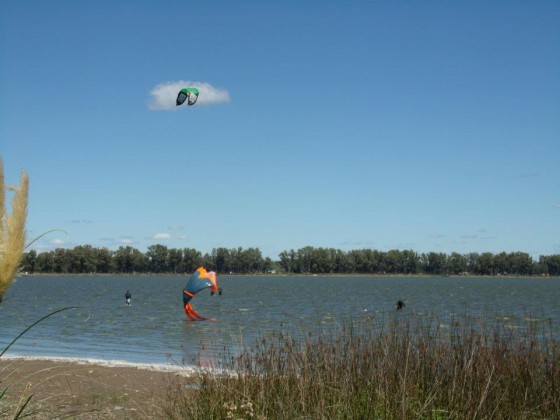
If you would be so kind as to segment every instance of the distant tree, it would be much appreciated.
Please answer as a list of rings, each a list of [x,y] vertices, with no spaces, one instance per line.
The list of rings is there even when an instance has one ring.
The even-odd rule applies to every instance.
[[[58,248],[53,251],[53,271],[57,273],[71,273],[70,268],[71,269],[68,252],[65,248]]]
[[[403,274],[414,274],[418,273],[419,268],[420,264],[420,260],[419,255],[415,251],[411,250],[402,250],[403,268]]]
[[[279,263],[282,269],[288,273],[294,273],[296,269],[296,253],[293,249],[289,251],[284,251],[280,252],[279,257]]]
[[[22,259],[20,265],[21,272],[22,271],[30,273],[34,273],[36,271],[38,262],[38,256],[36,250],[32,250],[28,252],[23,254]]]
[[[333,250],[334,254],[335,268],[335,273],[350,273],[354,272],[354,268],[353,261],[350,260],[347,253],[337,249],[338,250]]]
[[[376,250],[367,249],[358,250],[359,256],[358,261],[360,261],[360,265],[355,265],[354,269],[358,272],[372,274],[380,272],[380,271],[387,272],[393,268],[389,266],[392,266],[395,262],[394,260],[390,262],[387,259],[387,253]],[[397,265],[399,263],[397,257]],[[392,256],[393,258],[396,256]]]
[[[409,254],[408,256],[409,251],[391,250],[386,253],[385,260],[386,262],[387,272],[395,274],[404,274],[409,272],[408,262]]]
[[[96,251],[96,256],[97,266],[95,271],[99,273],[111,273],[115,271],[113,263],[113,258],[112,253],[109,249],[105,248],[98,248]]]
[[[311,271],[314,273],[327,274],[333,272],[335,267],[335,260],[333,255],[329,249],[325,248],[318,248],[313,250],[313,262],[311,265]]]
[[[114,266],[116,271],[122,273],[131,273],[135,271],[134,262],[134,249],[130,246],[121,246],[113,253]]]
[[[146,255],[148,263],[148,268],[150,272],[159,273],[163,273],[167,271],[167,265],[168,249],[166,246],[159,244],[149,246]]]
[[[484,275],[495,275],[494,258],[493,254],[488,252],[484,252],[479,256],[478,261],[478,270],[477,274]]]
[[[363,250],[350,250],[348,253],[348,259],[350,264],[353,269],[354,270],[350,272],[364,273],[368,273],[372,271],[372,261],[368,257],[368,252]]]
[[[212,253],[213,266],[216,271],[221,272],[226,272],[231,271],[231,265],[230,251],[226,248],[221,247],[219,248],[213,248]]]
[[[92,246],[88,245],[78,246],[71,250],[65,250],[66,258],[68,262],[68,272],[73,273],[91,273],[95,272],[97,265],[96,255]]]
[[[214,257],[210,254],[206,253],[201,257],[199,266],[202,266],[210,270],[215,270],[214,261]]]
[[[467,271],[467,267],[468,261],[466,257],[460,254],[454,252],[447,258],[446,265],[446,271],[450,274],[455,275],[463,273]]]
[[[278,269],[274,266],[276,266],[275,262],[269,257],[266,257],[265,259],[264,257],[262,271],[266,273],[272,272],[272,271]]]
[[[541,270],[544,274],[547,274],[553,276],[560,276],[560,255],[542,256],[542,254],[539,258],[539,266],[542,267]]]
[[[313,255],[314,250],[312,246],[307,246],[299,249],[296,254],[297,255],[296,259],[297,263],[296,262],[297,269],[296,267],[296,272],[303,273],[312,273]]]
[[[307,246],[299,249],[280,252],[278,261],[263,257],[260,248],[214,248],[211,253],[202,255],[200,251],[191,248],[179,249],[171,249],[159,244],[149,246],[145,254],[130,246],[120,247],[115,251],[104,248],[94,248],[89,245],[77,246],[72,249],[59,248],[46,252],[31,251],[23,254],[19,269],[30,272],[53,273],[139,273],[143,272],[162,273],[191,273],[201,266],[223,273],[265,273],[273,270],[291,273],[320,273],[407,274],[425,273],[431,275],[450,274],[454,275],[466,272],[478,275],[560,275],[560,255],[540,256],[539,261],[535,263],[529,254],[521,252],[502,253],[495,255],[490,252],[462,254],[454,252],[450,254],[431,252],[420,255],[411,250],[390,250],[386,252],[370,249],[359,249],[344,251],[338,249]]]
[[[227,272],[239,273],[247,271],[247,267],[244,266],[245,264],[243,256],[244,251],[242,247],[239,247],[229,250],[228,258],[229,257]]]
[[[509,274],[522,275],[529,275],[533,274],[534,262],[530,255],[526,253],[520,252],[515,252],[508,255],[510,271]]]
[[[185,272],[190,273],[195,271],[198,267],[202,265],[202,254],[195,249],[189,248],[185,248],[183,251],[183,267]]]
[[[466,255],[467,265],[467,272],[474,274],[480,274],[479,269],[479,259],[480,257],[478,253],[469,253]]]
[[[146,272],[149,268],[148,260],[146,255],[142,253],[137,249],[133,248],[132,251],[132,260],[133,272],[137,273]]]
[[[243,263],[244,268],[244,272],[253,273],[258,273],[263,272],[264,262],[261,251],[257,248],[252,247],[243,251],[241,255]]]
[[[424,273],[437,275],[446,274],[446,270],[447,256],[443,253],[430,252],[427,254],[422,254],[421,258],[421,262],[423,269]]]
[[[169,271],[176,274],[185,272],[184,266],[183,255],[181,250],[175,249],[168,249],[168,267]]]
[[[494,262],[494,266],[495,274],[499,275],[503,275],[510,274],[510,260],[508,257],[507,253],[503,252],[500,253],[494,256],[493,260]]]
[[[38,254],[36,263],[35,267],[36,267],[37,272],[46,273],[50,273],[54,272],[54,254],[51,252],[43,252]]]

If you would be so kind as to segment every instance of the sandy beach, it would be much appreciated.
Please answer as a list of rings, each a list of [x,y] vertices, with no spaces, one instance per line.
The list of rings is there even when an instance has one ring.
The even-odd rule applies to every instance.
[[[17,358],[13,359],[0,359],[0,392],[9,388],[0,402],[0,418],[12,417],[19,401],[32,397],[24,413],[34,419],[76,418],[81,419],[134,419],[163,418],[167,417],[163,409],[168,389],[188,381],[186,371],[172,367],[165,369],[160,367],[116,365],[67,360],[42,360]]]

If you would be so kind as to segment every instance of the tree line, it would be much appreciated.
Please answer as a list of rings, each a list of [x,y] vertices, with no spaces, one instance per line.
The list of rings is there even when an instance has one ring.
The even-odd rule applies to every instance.
[[[369,249],[345,251],[329,248],[321,248],[305,247],[296,251],[292,250],[281,252],[279,256],[279,264],[286,272],[301,273],[353,273],[376,274],[393,274],[412,275],[416,274],[443,275],[560,275],[560,255],[540,256],[538,262],[534,261],[528,253],[517,252],[493,254],[488,252],[460,254],[455,252],[450,254],[434,252],[424,253],[418,253],[412,250],[391,250],[387,252]]]
[[[20,266],[20,271],[31,273],[70,273],[74,274],[89,273],[167,273],[176,274],[195,271],[198,267],[203,266],[224,273],[230,272],[239,273],[264,273],[273,271],[274,262],[269,258],[264,258],[260,250],[255,248],[244,249],[240,248],[235,249],[217,248],[210,253],[203,254],[198,250],[190,248],[179,249],[169,248],[160,244],[150,246],[144,254],[137,249],[130,246],[122,246],[114,251],[104,248],[97,248],[89,245],[77,246],[72,249],[58,248],[51,251],[38,253],[34,250],[24,253]]]
[[[308,274],[387,274],[412,275],[416,274],[437,275],[547,275],[560,276],[560,255],[542,256],[536,261],[527,253],[517,252],[493,254],[488,252],[460,254],[455,252],[450,254],[434,252],[420,253],[410,250],[396,250],[384,251],[365,249],[345,251],[338,249],[306,246],[297,250],[282,251],[276,261],[262,255],[258,248],[215,248],[209,253],[204,253],[192,248],[176,249],[157,244],[149,247],[145,253],[130,246],[122,246],[113,251],[106,248],[97,248],[89,245],[77,246],[72,249],[59,248],[51,251],[38,253],[34,250],[24,253],[20,266],[21,271],[31,273],[168,273],[176,274],[192,272],[201,265],[221,273],[249,274],[278,272]]]

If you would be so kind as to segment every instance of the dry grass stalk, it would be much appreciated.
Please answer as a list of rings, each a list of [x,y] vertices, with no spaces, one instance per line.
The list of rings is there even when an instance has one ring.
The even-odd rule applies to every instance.
[[[395,318],[389,322],[367,321],[334,332],[315,335],[299,334],[298,338],[277,334],[264,338],[230,361],[224,360],[223,366],[232,374],[222,375],[203,372],[193,378],[198,386],[187,390],[183,387],[170,390],[164,409],[170,418],[256,418],[261,419],[322,418],[454,419],[467,418],[556,418],[560,408],[560,350],[558,342],[538,332],[511,331],[499,325],[456,324],[442,331],[438,322],[428,326],[419,318]]]
[[[5,186],[3,163],[0,159],[0,303],[4,294],[11,283],[16,273],[25,248],[25,225],[27,214],[29,179],[27,173],[21,172],[20,187],[9,186]],[[5,194],[6,190],[13,191],[14,195],[12,201],[12,213],[10,214],[6,211],[5,204],[6,203]]]

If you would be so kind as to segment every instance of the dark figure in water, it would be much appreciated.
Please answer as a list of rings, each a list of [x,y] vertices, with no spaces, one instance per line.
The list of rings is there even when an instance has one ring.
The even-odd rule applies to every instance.
[[[400,300],[395,304],[395,309],[398,310],[400,310],[405,307],[404,301]]]
[[[221,295],[222,295],[222,290],[221,286],[218,290],[218,294]]]
[[[126,294],[125,295],[125,302],[127,306],[130,306],[131,300],[131,295],[129,291],[127,290]]]

